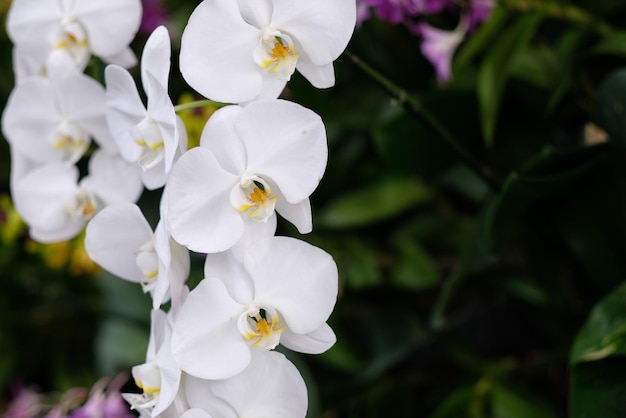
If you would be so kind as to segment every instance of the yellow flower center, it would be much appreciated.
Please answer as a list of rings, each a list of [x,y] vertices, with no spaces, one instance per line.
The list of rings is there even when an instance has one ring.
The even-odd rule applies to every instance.
[[[256,180],[246,181],[240,186],[243,192],[242,201],[236,207],[237,210],[242,213],[248,212],[249,210],[254,209],[247,215],[251,218],[260,221],[265,221],[272,215],[278,196],[273,196],[269,185],[260,179],[257,178]]]
[[[269,28],[264,31],[258,46],[254,52],[253,56],[256,63],[262,68],[272,73],[274,73],[280,78],[288,81],[295,70],[300,53],[296,52],[294,43],[289,36],[280,32],[280,31]]]
[[[272,308],[262,308],[252,305],[239,317],[238,328],[246,340],[251,341],[253,346],[271,349],[275,348],[279,344],[280,335],[285,327],[280,324],[280,319],[276,310]]]

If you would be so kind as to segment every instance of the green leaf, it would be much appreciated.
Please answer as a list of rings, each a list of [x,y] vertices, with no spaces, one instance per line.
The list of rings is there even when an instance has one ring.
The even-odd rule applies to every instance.
[[[474,56],[478,55],[481,51],[485,50],[492,41],[501,34],[502,28],[505,24],[509,16],[508,11],[503,7],[495,7],[492,12],[489,18],[484,24],[479,27],[478,31],[471,36],[461,47],[454,57],[453,66],[453,73],[458,73],[466,67]]]
[[[615,355],[626,355],[626,283],[619,286],[596,305],[585,323],[577,335],[571,352],[570,359],[571,364],[598,360]]]
[[[400,258],[399,262],[395,264],[392,276],[392,282],[394,285],[407,290],[420,290],[432,287],[438,283],[439,279],[438,271],[434,262],[430,256],[417,241],[409,239],[402,239],[395,242]]]
[[[485,143],[489,148],[493,145],[500,104],[515,56],[530,40],[543,17],[539,15],[527,14],[519,17],[501,36],[486,56],[479,70],[477,83],[478,95],[480,104],[483,133]]]
[[[370,381],[379,378],[393,368],[413,355],[416,347],[425,336],[423,327],[414,316],[390,311],[369,319],[367,323],[369,340],[361,343],[367,345],[372,355],[367,368],[359,376],[366,381]]]
[[[346,240],[346,248],[347,252],[345,260],[341,260],[340,265],[343,274],[346,278],[347,286],[353,289],[361,289],[378,286],[381,282],[382,278],[374,247],[368,245],[361,240],[354,238],[350,238]]]
[[[522,217],[545,198],[551,197],[556,191],[564,189],[572,185],[584,175],[597,166],[602,159],[601,148],[594,147],[565,153],[561,153],[548,148],[541,152],[534,160],[529,162],[529,166],[524,173],[516,172],[511,173],[505,182],[500,194],[491,204],[486,225],[486,233],[488,237],[490,247],[497,247],[515,238],[523,226]]]
[[[615,32],[609,36],[604,38],[593,48],[592,48],[591,52],[595,54],[601,54],[614,55],[624,57],[626,57],[626,32],[622,31],[617,31],[619,32]]]
[[[532,394],[525,393],[525,391],[513,390],[501,385],[495,385],[491,391],[492,418],[555,418],[558,416],[554,410],[541,399]]]
[[[626,68],[621,68],[608,76],[601,85],[598,90],[597,114],[598,122],[610,135],[611,141],[626,147]]]
[[[431,193],[423,184],[411,179],[403,179],[389,178],[383,180],[379,183],[366,187],[336,199],[322,209],[316,221],[318,226],[335,229],[361,227],[386,220],[405,211],[430,201]]]
[[[428,177],[438,174],[453,162],[455,157],[449,146],[444,143],[439,134],[415,115],[410,114],[401,109],[394,109],[391,114],[382,120],[374,129],[373,136],[375,146],[382,159],[387,163],[390,171],[408,175],[416,175]],[[446,112],[456,114],[455,110],[462,111],[458,107],[463,102],[455,97],[446,98],[445,103]],[[422,103],[431,112],[436,111],[432,103]]]
[[[626,360],[622,357],[612,357],[597,362],[581,363],[577,364],[573,370],[570,385],[570,393],[569,400],[570,418],[622,418],[626,416],[626,404],[625,400],[626,388]]]
[[[546,306],[549,300],[545,290],[536,283],[532,282],[530,278],[522,277],[513,277],[504,279],[501,282],[501,287],[508,293],[530,304],[540,306]]]
[[[455,390],[451,393],[439,404],[434,412],[429,418],[457,418],[467,416],[468,412],[468,407],[474,394],[474,391],[472,387],[465,387]]]

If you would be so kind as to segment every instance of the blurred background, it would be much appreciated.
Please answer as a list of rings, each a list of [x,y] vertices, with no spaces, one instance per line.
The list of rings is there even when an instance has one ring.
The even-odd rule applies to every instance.
[[[327,171],[313,198],[314,233],[301,237],[289,223],[280,223],[278,232],[308,241],[333,254],[340,271],[340,295],[330,322],[338,337],[337,345],[320,357],[286,353],[304,375],[310,394],[309,417],[550,418],[554,417],[605,418],[626,417],[626,117],[626,3],[619,0],[422,0],[365,0],[359,2],[360,22],[346,53],[335,63],[336,87],[318,91],[296,73],[283,96],[319,112],[326,124],[330,150]],[[7,417],[33,417],[62,400],[83,403],[98,380],[126,374],[110,385],[116,390],[133,390],[130,368],[145,361],[151,300],[138,286],[108,275],[90,262],[79,239],[47,246],[32,241],[11,204],[9,192],[10,157],[7,142],[0,140],[0,410]],[[134,46],[139,56],[150,30],[162,23],[168,25],[175,49],[170,91],[174,103],[198,99],[179,75],[176,57],[180,34],[197,1],[144,1],[145,19]],[[11,46],[4,25],[10,0],[0,0],[0,107],[13,89]],[[181,114],[196,141],[211,108]],[[145,193],[139,204],[152,222],[157,222],[159,193]],[[192,259],[191,287],[201,278],[203,259],[197,254]],[[91,75],[103,70],[94,60]]]

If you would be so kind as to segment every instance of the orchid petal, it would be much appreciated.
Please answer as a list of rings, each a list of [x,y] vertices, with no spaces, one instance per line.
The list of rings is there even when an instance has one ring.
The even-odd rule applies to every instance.
[[[126,280],[139,283],[146,279],[143,273],[139,268],[136,261],[137,253],[140,247],[153,239],[152,229],[137,206],[131,203],[125,203],[107,207],[98,213],[89,223],[86,230],[85,247],[91,259],[105,269],[117,276]]]
[[[244,265],[251,275],[255,286],[255,303],[270,305],[280,312],[286,324],[296,334],[307,334],[319,328],[329,317],[335,304],[338,287],[338,276],[336,264],[328,253],[303,241],[287,237],[274,237],[269,239],[270,250],[257,250],[256,245],[250,248],[244,259]]]
[[[170,69],[171,49],[171,43],[168,31],[164,26],[158,26],[152,33],[146,42],[142,55],[141,62],[141,71],[142,83],[147,96],[149,97],[154,93],[147,88],[148,81],[144,78],[147,72],[151,72],[156,80],[163,88],[167,93]]]
[[[137,65],[138,61],[136,55],[130,47],[126,47],[119,52],[111,55],[103,55],[100,57],[104,62],[108,64],[112,64],[120,66],[124,68],[131,68]]]
[[[135,143],[130,134],[130,129],[141,122],[145,118],[147,113],[144,107],[132,77],[128,71],[116,65],[108,65],[105,70],[107,107],[106,114],[109,129],[116,141],[121,154],[128,162],[135,162],[140,156],[142,152],[142,147]]]
[[[168,223],[173,237],[176,241],[194,251],[206,253],[223,251],[229,248],[237,242],[243,233],[244,225],[240,215],[229,203],[228,196],[237,179],[235,176],[223,170],[215,158],[212,152],[202,147],[196,147],[183,155],[172,170],[168,184]]]
[[[326,65],[335,60],[343,51],[346,47],[354,30],[356,22],[356,5],[354,0],[318,0],[314,2],[303,0],[298,1],[290,0],[273,0],[274,4],[272,19],[272,25],[288,33],[297,39],[309,59],[316,65]]]
[[[207,254],[204,266],[204,277],[217,278],[221,280],[232,298],[242,305],[246,305],[253,299],[254,291],[252,280],[250,276],[241,263],[231,251],[224,251],[226,252]]]
[[[336,341],[336,336],[330,327],[325,323],[317,329],[307,334],[296,334],[287,328],[282,332],[280,341],[282,345],[291,350],[308,354],[320,354],[326,351],[332,347]]]
[[[251,57],[258,39],[260,30],[243,21],[237,2],[230,0],[214,0],[201,2],[191,15],[182,36],[180,59],[180,70],[187,83],[201,94],[213,100],[229,103],[241,103],[251,100],[258,95],[262,88],[262,78],[257,65]]]
[[[298,231],[302,234],[306,234],[312,232],[312,216],[310,200],[307,198],[298,203],[290,203],[282,199],[278,199],[276,203],[276,211],[284,218],[297,227]],[[278,188],[277,192],[280,196],[280,189]]]
[[[157,79],[151,72],[147,72],[144,77],[146,91],[148,99],[148,114],[158,125],[163,139],[165,171],[166,174],[170,172],[178,147],[177,122],[175,110],[167,91],[166,86],[161,85]]]
[[[16,183],[13,196],[16,208],[23,218],[31,226],[46,231],[53,231],[61,228],[67,223],[69,218],[65,208],[74,197],[77,191],[78,169],[73,166],[66,166],[59,163],[53,163],[48,165],[35,169]]]
[[[235,127],[245,144],[248,157],[248,172],[270,179],[277,184],[287,201],[293,203],[301,202],[315,190],[325,170],[327,159],[327,148],[325,128],[321,118],[312,111],[297,104],[282,100],[256,101],[245,107]]]
[[[143,190],[139,169],[136,165],[127,162],[117,155],[110,155],[98,150],[92,156],[89,162],[89,175],[81,180],[80,184],[86,186],[106,204],[110,204],[132,202],[136,202],[139,198]]]
[[[178,312],[173,331],[172,340],[172,350],[174,357],[183,370],[193,376],[205,379],[224,379],[235,375],[245,369],[250,362],[250,348],[239,332],[236,325],[236,319],[243,307],[231,298],[222,282],[216,279],[206,278],[190,293]]]
[[[325,65],[314,65],[305,55],[300,57],[297,64],[297,69],[314,87],[322,89],[334,86],[335,82],[334,68],[332,62]]]
[[[109,132],[106,118],[105,95],[105,91],[99,83],[92,79],[80,73],[74,73],[55,81],[52,85],[55,92],[55,96],[58,102],[61,114],[89,132],[103,149],[112,155],[117,152],[117,146],[114,141]]]
[[[204,147],[211,150],[222,168],[231,173],[238,176],[245,171],[247,160],[247,156],[245,147],[235,130],[235,125],[243,110],[241,106],[226,106],[214,112],[207,122],[201,135],[200,146]]]
[[[130,44],[138,30],[142,15],[142,9],[140,0],[103,0],[97,1],[92,0],[88,1],[73,1],[71,12],[84,26],[87,33],[90,47],[94,54],[100,56],[111,56],[118,53]]]
[[[308,403],[305,382],[297,369],[283,354],[273,351],[254,350],[251,364],[241,373],[231,378],[217,381],[203,381],[192,380],[186,393],[191,404],[198,403],[215,416],[291,418],[305,418]],[[211,394],[223,403],[213,402],[209,403],[199,399],[202,393]],[[226,404],[236,411],[236,415],[221,415],[224,411],[228,411]],[[219,409],[214,408],[215,404],[219,405]],[[190,388],[197,385],[195,389]]]
[[[244,20],[251,25],[259,29],[264,27],[270,23],[271,16],[273,8],[272,0],[257,0],[253,1],[245,0],[237,0],[240,10],[240,12]]]
[[[63,157],[62,150],[56,150],[51,146],[60,118],[56,104],[53,90],[48,79],[32,78],[24,81],[13,89],[2,117],[3,133],[11,145],[21,154],[28,158],[37,162],[45,162],[60,161]]]

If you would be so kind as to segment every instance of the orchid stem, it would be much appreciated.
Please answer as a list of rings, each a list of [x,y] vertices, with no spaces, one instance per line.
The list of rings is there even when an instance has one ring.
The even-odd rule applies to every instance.
[[[457,154],[479,177],[483,179],[493,192],[497,192],[501,189],[501,185],[491,176],[488,168],[483,165],[467,151],[464,147],[436,117],[423,108],[419,100],[405,91],[362,60],[357,56],[349,51],[344,52],[351,59],[353,63],[373,79],[382,87],[401,105],[409,112],[419,117],[438,133],[439,135]]]
[[[175,106],[174,109],[176,113],[186,110],[191,109],[203,107],[212,107],[219,108],[224,107],[230,105],[226,103],[216,102],[211,100],[205,99],[207,100],[200,100],[187,103],[180,104]]]

